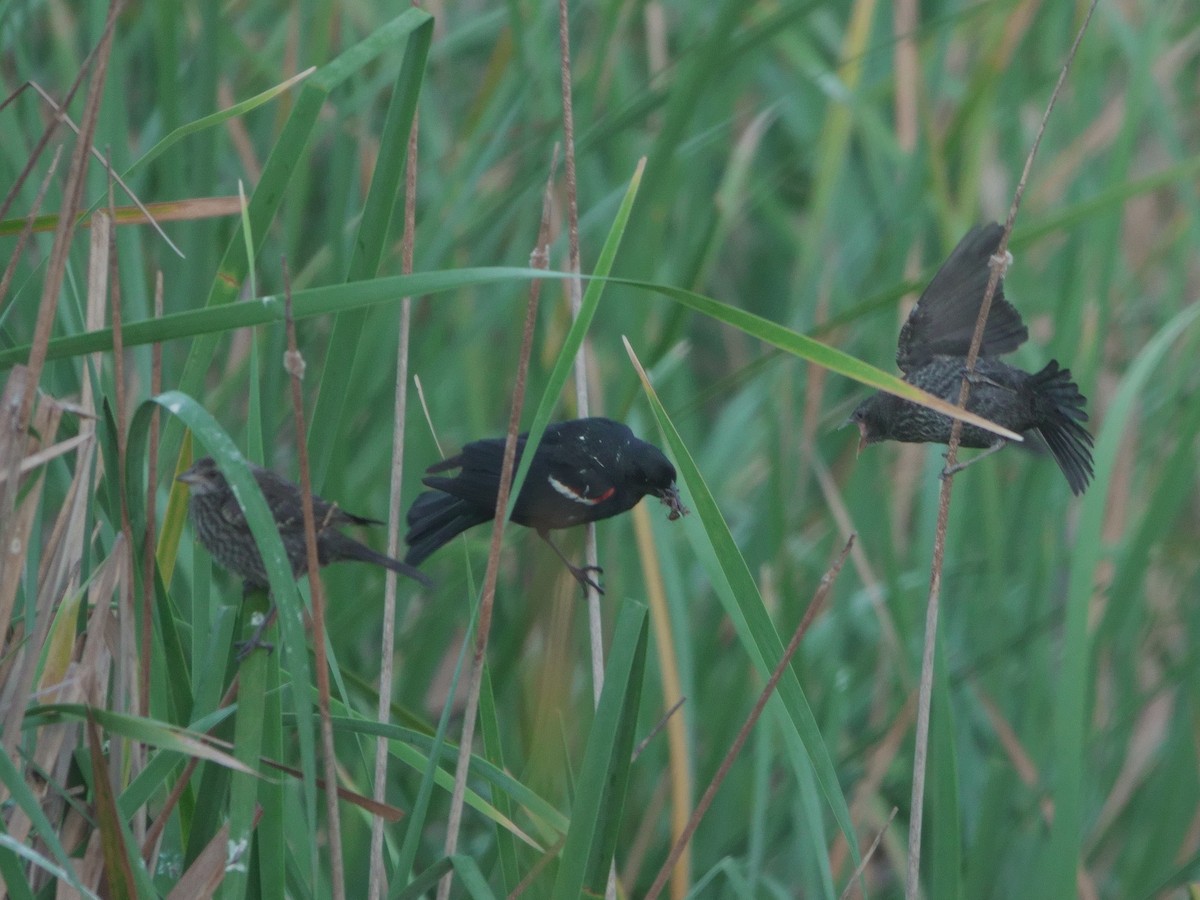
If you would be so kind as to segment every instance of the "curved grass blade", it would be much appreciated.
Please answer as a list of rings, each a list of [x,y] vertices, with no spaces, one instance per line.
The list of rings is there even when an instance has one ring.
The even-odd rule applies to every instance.
[[[313,708],[315,704],[303,620],[303,605],[273,517],[252,474],[233,441],[210,414],[193,398],[179,391],[169,391],[142,403],[136,411],[131,424],[127,454],[126,484],[129,492],[128,504],[135,534],[145,528],[145,491],[143,467],[152,413],[155,406],[160,406],[189,428],[197,440],[217,462],[239,502],[263,560],[270,582],[271,593],[279,610],[278,618],[284,652],[290,674],[290,686],[298,722],[297,728],[303,777],[308,847],[312,859],[317,859],[316,820],[317,795]],[[231,828],[231,841],[238,842],[249,839],[248,820],[240,830]]]
[[[764,679],[770,677],[774,662],[783,656],[783,644],[768,614],[756,584],[696,464],[657,395],[629,342],[625,339],[626,349],[641,380],[652,410],[674,458],[681,480],[686,486],[695,515],[685,519],[685,528],[701,559],[751,661]],[[856,833],[828,750],[794,669],[790,666],[779,681],[777,698],[783,704],[794,735],[802,745],[816,777],[837,822],[851,848],[856,865],[860,859]],[[810,830],[816,841],[822,831],[821,822],[814,822]],[[819,856],[825,857],[823,840],[819,846]]]

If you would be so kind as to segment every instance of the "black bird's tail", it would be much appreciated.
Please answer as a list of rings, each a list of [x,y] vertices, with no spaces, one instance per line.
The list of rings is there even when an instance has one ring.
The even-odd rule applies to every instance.
[[[405,540],[409,547],[404,561],[410,565],[418,565],[437,550],[462,532],[491,518],[488,514],[481,515],[476,508],[462,499],[440,491],[427,491],[418,496],[407,513],[408,530]]]
[[[1072,379],[1069,369],[1060,368],[1056,360],[1052,360],[1043,370],[1031,376],[1028,386],[1032,393],[1038,431],[1067,479],[1074,494],[1081,495],[1093,476],[1092,446],[1094,437],[1079,423],[1089,420],[1084,407],[1086,400]]]

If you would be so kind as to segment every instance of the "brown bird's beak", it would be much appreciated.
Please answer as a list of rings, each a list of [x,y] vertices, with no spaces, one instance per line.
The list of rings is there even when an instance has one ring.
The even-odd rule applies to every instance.
[[[689,514],[688,508],[682,503],[677,486],[672,483],[671,487],[659,495],[661,500],[670,510],[668,517],[668,521],[674,521]]]
[[[855,417],[855,415],[850,415],[842,424],[839,428],[844,428],[849,425],[853,424],[857,427],[860,433],[860,438],[856,452],[856,457],[861,454],[863,448],[870,443],[867,433],[867,428],[865,422]]]
[[[198,483],[201,481],[201,477],[195,472],[194,467],[186,470],[177,476],[176,480],[185,484],[190,485]]]

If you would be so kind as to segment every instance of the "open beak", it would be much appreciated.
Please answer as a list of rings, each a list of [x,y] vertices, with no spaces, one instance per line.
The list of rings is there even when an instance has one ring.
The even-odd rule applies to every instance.
[[[847,418],[839,427],[840,429],[853,424],[859,429],[860,437],[856,452],[856,457],[861,454],[864,447],[871,443],[868,437],[866,424],[862,419],[858,418],[856,409],[856,413]]]
[[[668,521],[673,521],[688,514],[689,510],[682,503],[677,486],[673,484],[666,490],[659,495],[660,499],[670,510],[668,517]]]

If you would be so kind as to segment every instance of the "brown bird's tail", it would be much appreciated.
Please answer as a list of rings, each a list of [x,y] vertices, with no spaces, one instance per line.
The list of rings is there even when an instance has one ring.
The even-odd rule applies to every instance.
[[[411,565],[378,552],[356,540],[339,532],[328,531],[321,535],[318,545],[318,549],[322,564],[344,560],[360,561],[379,565],[417,581],[429,588],[433,585],[432,579]]]
[[[1075,495],[1083,494],[1093,475],[1092,449],[1094,437],[1079,423],[1088,421],[1088,416],[1084,408],[1086,400],[1072,379],[1069,369],[1061,368],[1056,360],[1052,360],[1043,370],[1031,376],[1028,386],[1033,396],[1034,407],[1038,422],[1036,429],[1051,451]]]

